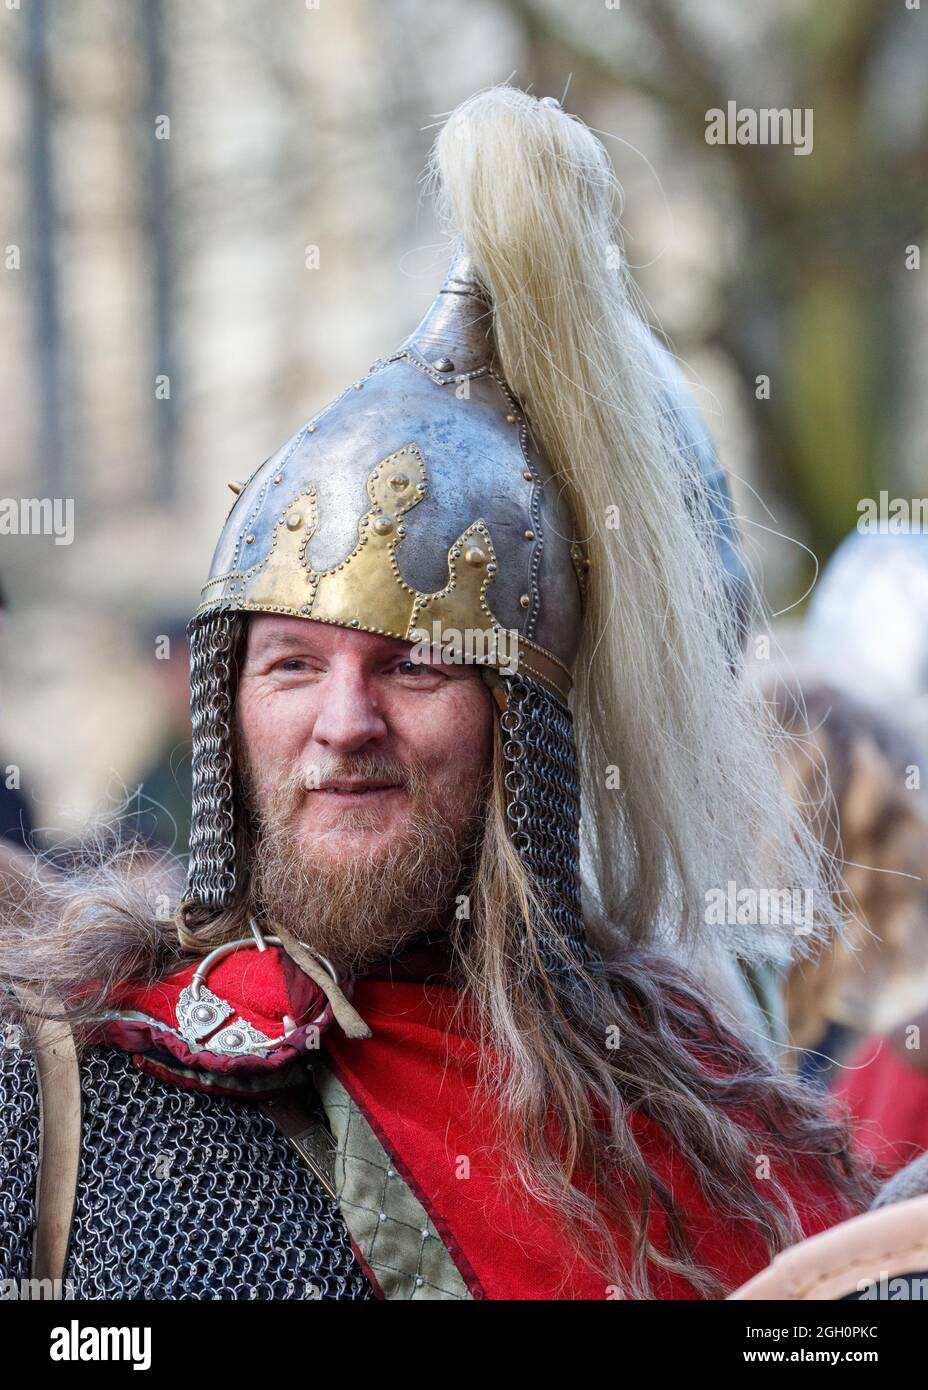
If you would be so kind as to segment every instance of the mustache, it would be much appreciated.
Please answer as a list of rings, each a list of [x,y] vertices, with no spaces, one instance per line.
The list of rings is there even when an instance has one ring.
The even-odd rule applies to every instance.
[[[424,767],[376,755],[323,758],[311,766],[289,767],[271,787],[265,780],[250,856],[250,901],[284,941],[291,939],[359,971],[398,952],[424,932],[445,928],[462,884],[472,878],[481,819],[476,814],[464,828],[448,817],[447,787],[444,800],[430,783]],[[410,802],[395,833],[379,852],[332,859],[307,849],[296,828],[300,810],[316,781],[350,777],[395,781],[410,793]],[[374,807],[336,807],[337,830],[381,830],[381,812]],[[320,845],[330,830],[320,830]]]
[[[260,823],[270,818],[279,821],[295,813],[307,795],[328,781],[349,780],[370,780],[394,783],[407,793],[413,802],[422,803],[428,784],[428,775],[424,765],[417,761],[404,762],[382,755],[359,753],[327,756],[305,764],[279,768],[265,796],[268,803],[262,816],[258,805],[257,780],[252,767],[243,768],[245,801]]]
[[[301,779],[302,789],[309,791],[314,790],[328,782],[349,779],[379,781],[395,783],[415,797],[423,791],[426,780],[425,769],[418,763],[403,763],[386,757],[368,754],[333,756],[317,760],[304,767],[293,770],[291,777],[294,783]]]

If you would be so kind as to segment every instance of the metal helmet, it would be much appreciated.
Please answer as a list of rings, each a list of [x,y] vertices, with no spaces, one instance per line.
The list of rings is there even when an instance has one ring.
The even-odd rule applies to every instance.
[[[535,446],[522,407],[501,375],[493,348],[491,307],[465,251],[459,248],[440,292],[418,327],[395,352],[377,362],[239,485],[191,626],[193,749],[193,810],[187,900],[215,912],[233,905],[240,874],[236,863],[231,670],[235,615],[252,612],[292,615],[415,642],[449,632],[485,634],[483,649],[462,659],[479,661],[495,692],[505,738],[509,819],[515,844],[544,896],[561,937],[550,955],[590,961],[581,926],[579,856],[579,786],[568,694],[581,623],[587,562],[551,469]],[[722,561],[740,604],[740,556],[726,486],[704,427],[668,352],[652,339],[664,400],[682,445],[697,457],[721,527]]]

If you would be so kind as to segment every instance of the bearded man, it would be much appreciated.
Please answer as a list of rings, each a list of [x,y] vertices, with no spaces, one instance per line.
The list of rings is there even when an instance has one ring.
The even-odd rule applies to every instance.
[[[501,87],[464,103],[440,134],[434,159],[444,213],[461,242],[442,292],[416,331],[266,461],[236,493],[191,630],[194,802],[187,894],[173,921],[160,920],[117,862],[86,883],[49,888],[28,922],[9,924],[4,962],[25,1037],[4,1055],[2,1121],[13,1157],[0,1180],[6,1278],[36,1267],[93,1298],[566,1299],[719,1297],[761,1269],[774,1251],[864,1206],[871,1190],[842,1125],[711,1008],[685,960],[711,978],[733,954],[755,963],[787,950],[792,931],[732,924],[727,941],[706,933],[705,893],[728,884],[818,888],[819,860],[779,784],[766,734],[735,673],[737,615],[720,555],[731,543],[731,518],[703,474],[686,404],[663,355],[635,315],[617,237],[615,177],[601,143],[554,102]],[[37,1168],[40,1089],[44,1115],[70,1137],[54,1180]]]

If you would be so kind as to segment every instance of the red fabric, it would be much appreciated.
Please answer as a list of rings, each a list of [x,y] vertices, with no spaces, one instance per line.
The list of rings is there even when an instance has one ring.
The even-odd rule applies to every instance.
[[[212,1089],[209,1075],[224,1074],[226,1093],[250,1096],[261,1090],[268,1093],[292,1083],[294,1063],[304,1058],[307,1037],[311,1031],[321,1033],[332,1023],[331,1008],[319,987],[283,952],[271,945],[261,952],[249,943],[216,962],[209,970],[204,987],[233,1006],[233,1012],[212,1030],[216,1032],[244,1018],[270,1040],[283,1037],[285,1014],[299,1025],[285,1042],[261,1055],[232,1056],[209,1051],[206,1037],[195,1046],[176,1035],[180,994],[191,981],[197,966],[190,964],[152,985],[127,982],[115,994],[112,1006],[115,1016],[92,1023],[91,1036],[133,1054],[137,1067],[189,1089]],[[194,1074],[182,1077],[170,1068],[177,1062]]]
[[[527,1199],[518,1181],[499,1182],[503,1169],[492,1113],[473,1102],[477,1069],[476,1030],[466,1008],[454,1019],[460,996],[427,953],[419,970],[397,971],[388,980],[345,981],[360,1013],[373,1029],[372,1038],[350,1041],[334,1026],[325,1028],[322,1044],[326,1057],[368,1119],[401,1174],[420,1198],[475,1297],[493,1299],[608,1299],[616,1294],[569,1249],[553,1215]],[[209,972],[207,987],[235,1008],[224,1026],[245,1018],[269,1037],[280,1037],[286,1013],[301,1026],[269,1054],[226,1057],[210,1052],[202,1042],[193,1049],[176,1035],[178,998],[194,973],[191,965],[153,986],[125,985],[119,994],[117,1017],[93,1025],[102,1039],[132,1054],[136,1065],[173,1084],[212,1091],[221,1078],[225,1092],[252,1097],[273,1092],[304,1078],[308,1023],[325,1003],[315,985],[276,947],[260,953],[249,945],[218,962]],[[737,1287],[768,1264],[766,1250],[754,1229],[723,1220],[706,1203],[684,1158],[673,1150],[660,1129],[640,1114],[629,1118],[649,1165],[684,1210],[698,1263],[713,1270],[728,1288]],[[805,1235],[815,1234],[850,1214],[828,1189],[798,1171],[784,1181],[801,1211]],[[651,1275],[656,1297],[696,1298],[687,1282],[658,1270]],[[651,1216],[650,1235],[657,1248],[665,1248],[665,1221],[659,1211]],[[719,1069],[708,1043],[696,1049],[706,1066]],[[627,1241],[615,1231],[616,1249],[627,1265]]]
[[[352,1041],[332,1029],[323,1041],[325,1055],[426,1207],[476,1298],[605,1300],[616,1295],[568,1249],[551,1215],[524,1199],[520,1185],[498,1185],[501,1163],[491,1114],[472,1103],[478,1052],[460,1023],[451,1021],[458,994],[449,987],[367,980],[357,983],[354,1003],[374,1031],[371,1039]],[[766,1267],[769,1259],[759,1234],[721,1218],[709,1208],[683,1158],[672,1150],[659,1128],[637,1114],[631,1121],[654,1172],[673,1192],[687,1214],[699,1262],[713,1269],[731,1289]],[[786,1184],[802,1210],[805,1235],[815,1234],[850,1214],[831,1191],[798,1175]],[[656,1270],[652,1279],[658,1297],[687,1299],[698,1296],[687,1282]],[[651,1221],[651,1237],[660,1248],[664,1237],[664,1219],[657,1213]],[[627,1243],[616,1231],[617,1249],[627,1257]]]
[[[887,1177],[928,1150],[928,1077],[919,1074],[899,1057],[887,1037],[869,1037],[853,1052],[834,1092],[847,1102],[852,1114],[857,1142],[873,1155]]]
[[[241,948],[220,959],[210,968],[204,986],[221,998],[234,1003],[237,1016],[246,1019],[261,1031],[273,1036],[279,1034],[284,1014],[299,1018],[314,1005],[317,1009],[326,1002],[319,988],[294,963],[285,953],[272,946],[263,951],[249,945]],[[139,1009],[176,1024],[176,1008],[181,992],[191,981],[196,970],[196,964],[191,964],[151,986],[125,985],[116,997],[120,1008]]]

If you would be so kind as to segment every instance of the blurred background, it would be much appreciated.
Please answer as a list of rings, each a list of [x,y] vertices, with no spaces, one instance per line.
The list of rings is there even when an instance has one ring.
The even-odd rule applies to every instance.
[[[811,556],[764,526],[810,546],[821,563],[856,522],[858,498],[924,491],[928,419],[921,407],[928,389],[928,275],[907,267],[907,248],[921,243],[928,218],[928,19],[899,0],[791,0],[747,8],[737,0],[479,0],[451,11],[422,0],[271,0],[66,0],[24,0],[0,9],[0,193],[6,266],[1,280],[0,496],[74,499],[74,540],[0,534],[0,580],[6,593],[0,760],[21,765],[35,824],[67,834],[119,787],[133,787],[173,737],[182,774],[183,681],[165,676],[182,638],[231,496],[226,480],[245,477],[309,416],[409,332],[434,295],[448,259],[419,182],[438,120],[473,90],[505,80],[553,96],[603,134],[626,192],[626,248],[653,317],[682,359],[747,518],[746,542],[775,610],[799,601],[816,573]],[[738,106],[814,108],[814,152],[801,158],[787,148],[706,144],[706,110]],[[770,378],[770,399],[756,399],[758,376]]]
[[[35,827],[40,846],[69,841],[95,813],[145,783],[145,834],[185,850],[189,761],[184,624],[192,612],[231,496],[226,481],[245,478],[313,413],[406,336],[434,297],[449,258],[420,185],[427,153],[442,117],[471,92],[502,80],[559,99],[603,136],[625,190],[625,246],[652,320],[678,353],[731,479],[746,543],[787,647],[804,619],[815,574],[857,522],[860,499],[928,493],[928,270],[920,265],[928,218],[928,17],[916,0],[791,0],[746,7],[741,0],[481,0],[449,8],[422,0],[197,0],[8,0],[0,10],[0,334],[5,349],[0,384],[0,499],[45,498],[73,501],[73,538],[13,534],[0,515],[0,581],[6,601],[0,643],[0,764],[18,823]],[[737,107],[813,109],[814,149],[706,143],[707,111]],[[882,638],[900,600],[892,588],[852,613],[846,595],[862,590],[853,568],[831,600],[839,618],[878,644],[870,693],[879,696],[900,659]],[[891,717],[923,737],[901,704],[928,674],[924,652],[908,650]],[[824,621],[817,649],[830,677],[861,662]],[[928,630],[928,598],[903,600],[910,635]],[[919,755],[902,751],[888,776],[894,793]]]

